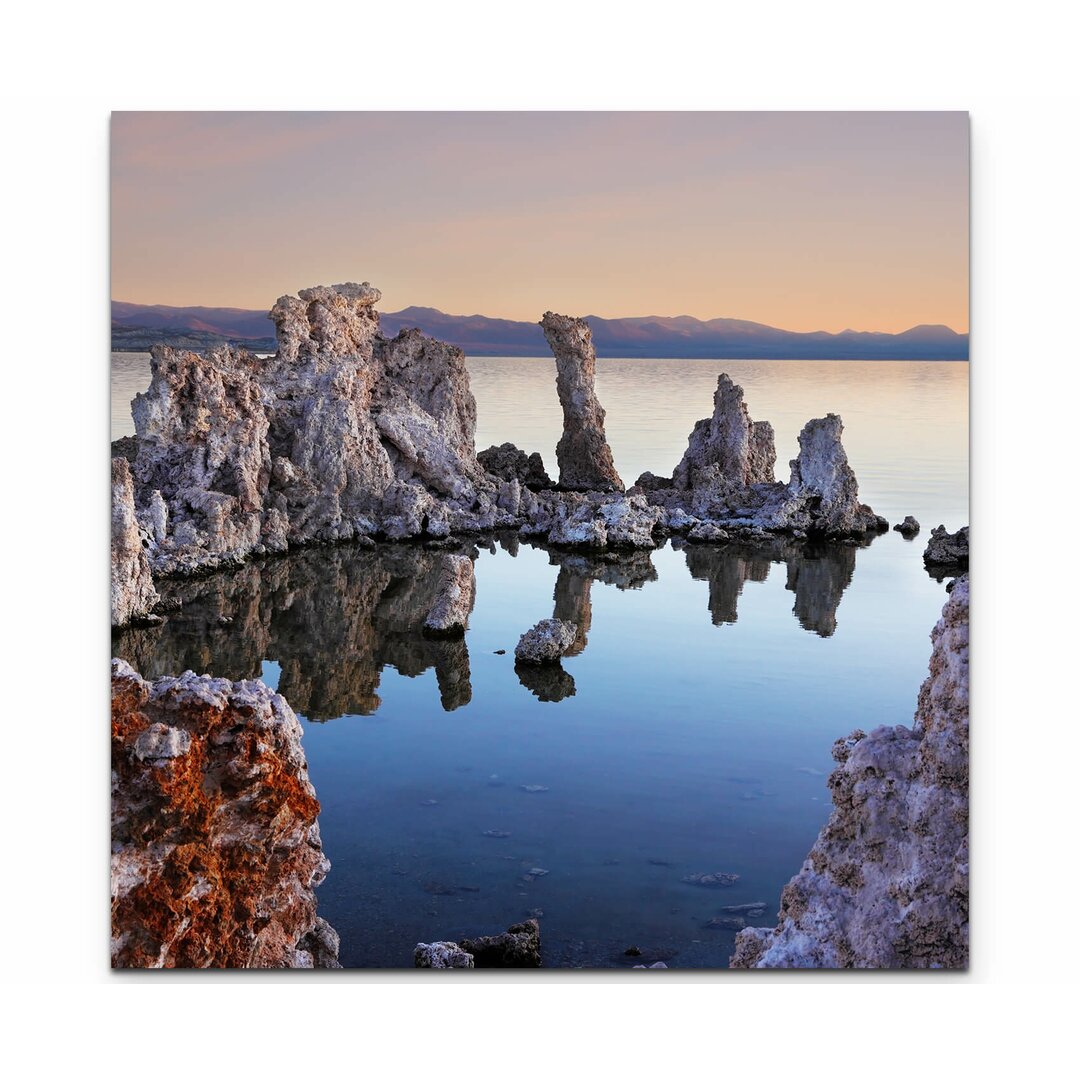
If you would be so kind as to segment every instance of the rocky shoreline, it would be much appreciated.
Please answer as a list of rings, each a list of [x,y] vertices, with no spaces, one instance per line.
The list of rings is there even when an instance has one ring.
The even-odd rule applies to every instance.
[[[933,643],[929,674],[920,691],[913,726],[879,727],[867,733],[859,729],[835,743],[832,754],[838,765],[828,780],[835,808],[802,867],[783,891],[776,929],[746,928],[737,935],[732,968],[919,968],[966,969],[968,962],[968,776],[968,690],[969,578],[958,577],[931,636]]]
[[[628,489],[615,471],[594,386],[595,352],[586,321],[548,312],[542,324],[556,357],[565,431],[557,449],[559,480],[552,484],[539,457],[506,444],[477,455],[474,444],[476,410],[462,351],[409,329],[388,340],[379,333],[378,290],[367,283],[310,288],[278,300],[271,312],[277,334],[278,352],[264,359],[238,348],[222,347],[202,355],[159,346],[152,350],[150,387],[132,403],[137,436],[115,448],[131,467],[131,500],[114,526],[114,626],[152,613],[143,579],[198,574],[304,545],[349,540],[363,542],[468,538],[508,529],[555,546],[583,550],[649,550],[671,534],[696,542],[759,542],[773,535],[846,541],[876,535],[889,525],[858,499],[858,484],[842,447],[842,421],[833,414],[806,423],[787,484],[774,479],[775,449],[771,424],[751,420],[740,388],[721,375],[710,416],[696,425],[683,458],[669,479],[646,472]],[[141,552],[129,541],[132,512],[139,531]]]

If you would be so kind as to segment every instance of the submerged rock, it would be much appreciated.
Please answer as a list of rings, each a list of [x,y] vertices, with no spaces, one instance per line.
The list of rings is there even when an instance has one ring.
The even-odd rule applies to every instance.
[[[317,916],[314,891],[329,870],[318,830],[319,803],[308,777],[300,724],[285,699],[258,681],[235,682],[187,673],[147,683],[125,661],[112,661],[112,965],[119,968],[206,967],[278,968],[336,966],[337,935]]]
[[[461,949],[473,956],[476,968],[517,968],[542,966],[540,951],[540,928],[537,919],[531,918],[523,922],[512,925],[502,934],[462,940],[458,943]]]
[[[746,924],[746,918],[740,915],[722,915],[711,918],[704,924],[704,928],[709,929],[734,930],[740,930],[744,928]]]
[[[968,961],[968,637],[969,579],[958,578],[931,636],[933,643],[929,675],[920,690],[913,727],[879,727],[867,734],[860,730],[837,742],[832,752],[839,765],[828,779],[835,808],[799,873],[784,887],[777,929],[748,928],[739,933],[731,966],[743,968],[966,968]]]
[[[531,629],[522,635],[515,649],[514,655],[519,662],[533,664],[551,663],[560,659],[574,644],[577,634],[577,628],[575,624],[559,619],[543,619]]]
[[[694,884],[700,886],[713,888],[733,886],[739,879],[739,874],[725,872],[715,872],[711,873],[695,874],[686,876],[681,879],[684,883]]]
[[[721,913],[732,915],[741,915],[749,917],[758,917],[764,914],[767,907],[766,902],[752,902],[744,904],[726,906],[721,908]]]
[[[893,526],[894,531],[898,532],[907,540],[913,539],[920,531],[921,525],[912,515],[906,515],[902,522]]]
[[[147,617],[159,599],[152,577],[147,551],[150,539],[140,530],[136,517],[133,482],[128,461],[122,457],[113,457],[112,462],[111,560],[111,583],[110,598],[112,627],[117,628]]]
[[[595,374],[596,358],[590,329],[585,320],[556,314],[550,311],[545,313],[540,324],[556,360],[558,396],[563,409],[564,431],[555,449],[560,471],[559,484],[563,489],[585,491],[623,491],[624,485],[616,470],[604,430],[605,413],[595,394]]]
[[[475,968],[473,956],[461,948],[454,942],[435,942],[433,943],[418,943],[414,952],[414,968],[449,969]]]
[[[943,524],[932,530],[931,536],[923,555],[924,563],[930,567],[945,567],[963,569],[967,567],[969,556],[969,526],[964,526],[953,534],[948,533]]]

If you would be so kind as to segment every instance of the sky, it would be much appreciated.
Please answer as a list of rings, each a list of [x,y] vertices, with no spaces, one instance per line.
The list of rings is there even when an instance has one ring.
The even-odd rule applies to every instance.
[[[968,115],[960,112],[884,113],[574,113],[470,112],[424,113],[131,113],[112,115],[112,297],[134,303],[269,308],[277,297],[316,284],[367,280],[382,290],[384,312],[419,304],[449,312],[535,321],[547,310],[612,318],[647,315],[742,318],[796,331],[857,329],[896,332],[927,322],[968,330]]]

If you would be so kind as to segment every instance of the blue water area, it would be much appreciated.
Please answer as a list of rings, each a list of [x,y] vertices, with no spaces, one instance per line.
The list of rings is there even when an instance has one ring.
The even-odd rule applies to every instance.
[[[770,551],[670,544],[652,553],[591,558],[517,543],[511,538],[474,548],[477,594],[468,632],[462,640],[430,639],[421,632],[444,553],[410,545],[313,550],[249,565],[234,573],[168,586],[185,604],[163,627],[129,631],[116,649],[148,676],[189,668],[234,678],[261,676],[283,693],[304,720],[304,747],[321,805],[320,826],[332,869],[319,891],[320,912],[340,931],[346,967],[410,966],[414,943],[491,933],[538,912],[548,966],[632,966],[629,947],[678,967],[723,967],[730,956],[735,930],[706,928],[724,907],[764,901],[765,913],[748,924],[770,924],[784,883],[796,872],[830,810],[826,781],[832,741],[856,728],[910,722],[929,653],[928,634],[946,594],[921,566],[921,547],[888,533],[866,547],[777,545]],[[524,628],[556,613],[582,628],[571,654],[554,670],[517,667],[512,650]],[[706,887],[682,879],[717,872],[739,875],[731,887]]]

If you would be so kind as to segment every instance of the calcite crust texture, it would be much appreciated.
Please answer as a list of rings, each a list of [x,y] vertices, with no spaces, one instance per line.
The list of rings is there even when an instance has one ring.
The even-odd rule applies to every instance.
[[[958,578],[932,634],[933,646],[929,674],[920,690],[913,726],[878,727],[867,734],[860,729],[835,744],[832,754],[839,765],[829,778],[834,810],[798,874],[784,887],[777,929],[750,928],[739,932],[731,966],[739,968],[965,968],[968,963],[968,778],[969,774],[968,691],[969,579]]]
[[[556,359],[557,371],[557,390],[564,417],[564,432],[555,450],[560,470],[559,483],[563,489],[582,491],[623,491],[624,485],[616,470],[604,427],[605,413],[595,394],[596,357],[590,328],[585,320],[549,312],[541,320],[542,329]]]
[[[337,967],[337,934],[317,916],[314,890],[329,870],[318,828],[319,803],[308,777],[299,721],[283,698],[258,681],[235,682],[187,673],[147,683],[123,660],[112,661],[112,966],[119,968],[246,968]]]

